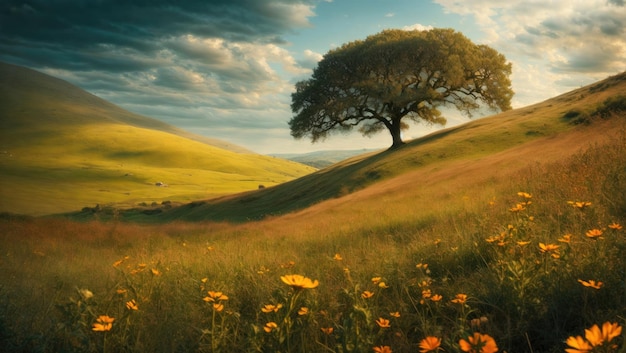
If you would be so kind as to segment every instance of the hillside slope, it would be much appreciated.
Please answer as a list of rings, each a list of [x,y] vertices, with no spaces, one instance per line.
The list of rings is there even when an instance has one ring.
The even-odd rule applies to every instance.
[[[100,203],[115,203],[124,206],[158,203],[165,201],[181,202],[239,192],[258,188],[259,184],[270,186],[313,172],[313,168],[282,159],[250,153],[244,149],[219,140],[204,139],[156,120],[131,113],[86,92],[64,81],[27,69],[0,63],[0,211],[36,215],[65,212]],[[157,183],[169,187],[155,187]]]
[[[612,132],[623,130],[624,122],[623,116],[626,109],[626,72],[534,105],[506,112],[440,131],[410,142],[398,149],[355,157],[317,172],[275,187],[210,200],[194,202],[168,211],[158,216],[158,221],[179,220],[218,220],[243,221],[302,210],[306,213],[347,202],[357,203],[378,209],[386,195],[416,195],[435,192],[446,198],[445,187],[453,180],[469,184],[484,183],[491,178],[500,178],[538,163],[548,163],[569,156],[594,143],[602,143],[613,136]],[[601,119],[610,115],[609,111],[617,112],[617,118]],[[336,206],[328,212],[341,212],[341,207]],[[329,199],[316,209],[309,207]]]

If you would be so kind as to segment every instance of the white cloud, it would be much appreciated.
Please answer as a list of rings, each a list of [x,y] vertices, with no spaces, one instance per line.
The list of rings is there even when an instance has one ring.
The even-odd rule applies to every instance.
[[[493,47],[504,54],[513,64],[514,73],[512,78],[518,104],[529,104],[535,102],[536,97],[545,97],[572,89],[572,84],[580,85],[587,84],[613,74],[626,70],[626,7],[618,2],[611,3],[604,0],[590,0],[582,1],[560,0],[539,1],[511,0],[504,2],[496,0],[477,0],[470,2],[455,0],[434,0],[449,13],[454,13],[465,16],[472,16],[484,35],[480,41]]]
[[[405,26],[401,29],[403,30],[408,31],[416,30],[421,31],[429,30],[433,29],[433,26],[429,25],[423,25],[418,23],[409,26]]]

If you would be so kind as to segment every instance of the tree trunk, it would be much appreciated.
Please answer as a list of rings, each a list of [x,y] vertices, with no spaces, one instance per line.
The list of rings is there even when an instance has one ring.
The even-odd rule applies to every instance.
[[[401,134],[401,128],[400,119],[394,119],[389,127],[389,130],[392,137],[392,144],[391,149],[397,148],[403,145],[404,145]]]

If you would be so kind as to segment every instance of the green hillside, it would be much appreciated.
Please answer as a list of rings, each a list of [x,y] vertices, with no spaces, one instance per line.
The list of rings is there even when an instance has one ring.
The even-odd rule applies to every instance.
[[[0,211],[33,215],[40,215],[72,211],[97,204],[115,204],[119,207],[128,207],[169,201],[175,203],[213,197],[277,184],[311,173],[315,169],[297,163],[252,153],[223,141],[202,138],[178,129],[156,120],[131,113],[86,92],[64,81],[28,69],[6,64],[0,64]]]
[[[434,171],[447,170],[453,177],[459,165],[471,165],[491,159],[501,158],[502,168],[515,169],[530,165],[535,161],[548,162],[569,155],[590,144],[608,136],[601,124],[590,124],[594,120],[599,120],[606,110],[626,110],[626,72],[537,104],[473,121],[460,126],[442,130],[409,142],[400,149],[364,154],[278,186],[210,200],[196,202],[170,210],[157,218],[161,221],[177,219],[186,220],[221,220],[242,221],[301,210],[325,200],[338,198],[381,182],[396,179],[408,179],[412,189],[420,190],[419,179],[416,183],[409,180],[417,177],[409,173],[422,173],[418,178],[428,178]],[[514,154],[524,147],[526,155],[521,160]],[[498,155],[507,152],[511,154],[507,159]]]
[[[533,106],[482,119],[418,139],[397,150],[362,155],[279,185],[167,208],[160,205],[122,211],[114,221],[105,222],[116,214],[111,206],[69,215],[83,221],[95,217],[100,221],[78,222],[67,217],[20,217],[0,213],[0,283],[4,283],[0,313],[0,346],[19,352],[164,352],[380,352],[413,353],[434,339],[440,352],[462,352],[467,339],[488,341],[501,352],[563,352],[567,345],[601,343],[585,352],[624,352],[626,317],[626,236],[626,73]],[[154,158],[139,148],[132,166]],[[107,145],[107,153],[121,153],[111,145]],[[51,173],[45,173],[61,179],[62,169]]]

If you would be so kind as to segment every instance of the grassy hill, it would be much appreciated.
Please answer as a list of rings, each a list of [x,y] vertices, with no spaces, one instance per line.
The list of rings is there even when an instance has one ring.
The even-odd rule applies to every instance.
[[[86,92],[66,82],[28,69],[7,64],[0,64],[0,211],[37,215],[66,212],[97,204],[116,204],[122,208],[144,204],[189,201],[255,189],[261,184],[271,186],[313,172],[313,168],[277,158],[259,155],[223,141],[196,136],[156,120],[131,113]],[[157,187],[155,183],[164,183],[167,187]]]
[[[459,353],[468,350],[459,343],[472,337],[498,345],[498,352],[564,352],[566,342],[583,346],[591,339],[598,345],[588,352],[624,352],[626,348],[626,311],[626,227],[626,74],[622,74],[533,106],[482,119],[412,141],[401,149],[362,155],[281,185],[167,209],[152,217],[132,210],[119,216],[155,222],[77,222],[61,217],[15,217],[0,214],[0,283],[11,283],[0,290],[0,345],[14,352],[260,352],[415,352],[435,342],[441,346],[432,350]],[[585,334],[600,326],[606,334]],[[91,211],[73,216],[85,219],[94,215]]]
[[[171,210],[158,216],[160,221],[178,220],[219,220],[242,221],[279,215],[303,209],[329,199],[345,202],[358,196],[343,197],[366,188],[362,193],[377,194],[381,197],[396,192],[407,195],[429,194],[436,190],[443,193],[452,180],[461,179],[466,183],[481,185],[485,178],[497,178],[527,167],[537,162],[546,163],[564,158],[594,143],[605,141],[614,128],[607,128],[602,118],[608,110],[626,111],[626,74],[621,74],[537,104],[469,122],[459,126],[442,130],[409,142],[400,149],[367,153],[344,161],[319,171],[274,187],[208,200],[195,202]],[[379,203],[378,197],[358,202]],[[130,212],[127,217],[135,217]]]

